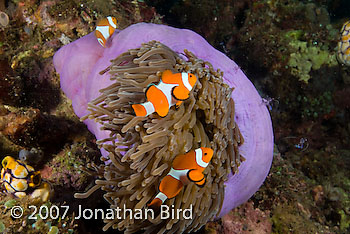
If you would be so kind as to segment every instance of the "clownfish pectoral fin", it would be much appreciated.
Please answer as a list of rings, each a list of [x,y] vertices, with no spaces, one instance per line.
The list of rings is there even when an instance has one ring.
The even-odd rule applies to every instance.
[[[189,97],[189,91],[183,86],[177,86],[173,88],[171,93],[173,97],[177,100],[179,100],[183,101],[188,99]]]
[[[194,183],[201,188],[204,187],[205,183],[206,185],[206,178],[203,178],[201,181],[195,182]]]
[[[203,173],[198,170],[194,169],[192,169],[187,172],[187,177],[188,177],[190,181],[195,182],[199,182],[203,180],[204,178],[204,177]]]

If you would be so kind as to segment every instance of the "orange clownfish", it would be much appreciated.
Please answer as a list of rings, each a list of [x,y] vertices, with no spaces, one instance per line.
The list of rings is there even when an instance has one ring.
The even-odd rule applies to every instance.
[[[95,32],[95,35],[99,43],[104,47],[106,47],[106,43],[108,40],[112,35],[117,27],[117,19],[114,17],[109,16],[105,18],[98,21]]]
[[[155,112],[157,112],[161,117],[165,117],[168,113],[171,106],[176,105],[177,108],[184,100],[189,98],[190,91],[192,90],[197,81],[197,77],[190,73],[177,73],[173,74],[170,70],[165,70],[162,74],[161,81],[156,85],[152,84],[146,89],[145,93],[147,102],[140,104],[136,104],[132,105],[133,110],[134,109],[136,116],[147,116]]]
[[[213,150],[209,148],[202,147],[195,150],[193,150],[183,155],[176,156],[172,164],[172,167],[169,172],[161,181],[159,188],[159,192],[149,205],[147,206],[153,209],[158,209],[162,203],[163,204],[165,200],[175,197],[181,190],[188,180],[194,182],[197,186],[202,187],[205,185],[206,181],[203,172],[208,165],[213,155]]]

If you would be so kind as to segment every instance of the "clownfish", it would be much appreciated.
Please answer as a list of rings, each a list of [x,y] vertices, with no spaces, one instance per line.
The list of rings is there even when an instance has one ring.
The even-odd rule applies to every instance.
[[[197,78],[194,74],[188,73],[177,73],[173,74],[170,70],[166,70],[162,73],[162,77],[160,81],[157,85],[153,84],[149,85],[146,90],[145,94],[147,102],[140,104],[133,104],[132,107],[137,117],[138,116],[147,116],[155,112],[159,114],[159,116],[164,117],[167,115],[171,106],[176,105],[176,107],[179,107],[181,103],[185,100],[189,98],[189,95],[195,84],[196,84]]]
[[[41,184],[41,176],[39,171],[35,171],[34,168],[20,160],[16,160],[10,156],[6,156],[2,161],[2,166],[0,182],[2,183],[7,193],[13,194],[16,198],[17,197],[21,198],[27,195],[27,193],[33,192],[35,188],[38,188]]]
[[[96,30],[95,31],[95,35],[99,43],[104,47],[106,47],[106,43],[108,40],[112,35],[116,29],[117,27],[117,19],[114,17],[109,16],[107,17],[102,19],[97,22]]]
[[[341,38],[339,42],[338,43],[338,47],[337,56],[340,62],[341,62],[346,65],[350,65],[350,21],[346,21],[342,27],[341,32]]]
[[[172,167],[169,172],[161,181],[159,187],[159,192],[153,200],[147,206],[153,209],[158,209],[163,204],[165,200],[175,197],[179,193],[183,187],[183,185],[188,183],[188,180],[195,183],[198,187],[204,187],[206,180],[204,176],[203,172],[208,165],[213,155],[213,150],[209,148],[202,147],[195,150],[193,150],[183,155],[176,156],[172,164]]]

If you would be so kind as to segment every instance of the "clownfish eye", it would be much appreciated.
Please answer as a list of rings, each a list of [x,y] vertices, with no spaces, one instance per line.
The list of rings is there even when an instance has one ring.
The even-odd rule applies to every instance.
[[[205,157],[207,154],[208,153],[204,153]]]

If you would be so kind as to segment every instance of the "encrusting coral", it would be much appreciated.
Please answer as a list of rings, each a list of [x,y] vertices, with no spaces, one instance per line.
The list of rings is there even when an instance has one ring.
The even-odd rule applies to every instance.
[[[89,103],[90,114],[83,118],[93,118],[103,125],[103,129],[111,132],[108,138],[98,141],[99,146],[104,148],[109,154],[106,160],[110,159],[112,163],[99,165],[100,176],[105,178],[96,180],[96,185],[85,194],[75,194],[80,198],[86,197],[101,187],[106,193],[103,197],[110,203],[111,208],[124,207],[131,209],[140,209],[145,208],[147,203],[151,201],[156,194],[161,179],[167,174],[170,169],[172,161],[178,154],[183,154],[198,147],[210,147],[215,151],[211,162],[204,172],[207,182],[204,188],[199,188],[193,182],[186,186],[174,199],[169,199],[164,203],[170,207],[174,204],[174,209],[187,209],[193,207],[193,219],[186,220],[181,218],[163,219],[159,215],[153,219],[148,216],[148,220],[130,218],[106,220],[105,230],[111,227],[131,233],[143,229],[150,233],[157,231],[164,232],[171,229],[172,233],[197,230],[210,220],[218,216],[224,199],[224,182],[229,174],[237,171],[239,166],[244,159],[239,153],[238,146],[243,143],[243,139],[234,120],[234,103],[231,97],[232,89],[222,81],[223,74],[220,70],[215,71],[210,63],[199,59],[189,51],[185,51],[181,56],[159,42],[151,41],[136,49],[131,49],[112,61],[112,65],[102,72],[109,70],[113,84],[101,90],[101,95]],[[159,82],[162,71],[169,69],[175,72],[191,72],[198,77],[197,83],[189,98],[178,109],[172,108],[166,117],[161,118],[155,113],[147,117],[135,117],[130,103],[141,103],[145,101],[144,90],[149,84]]]

